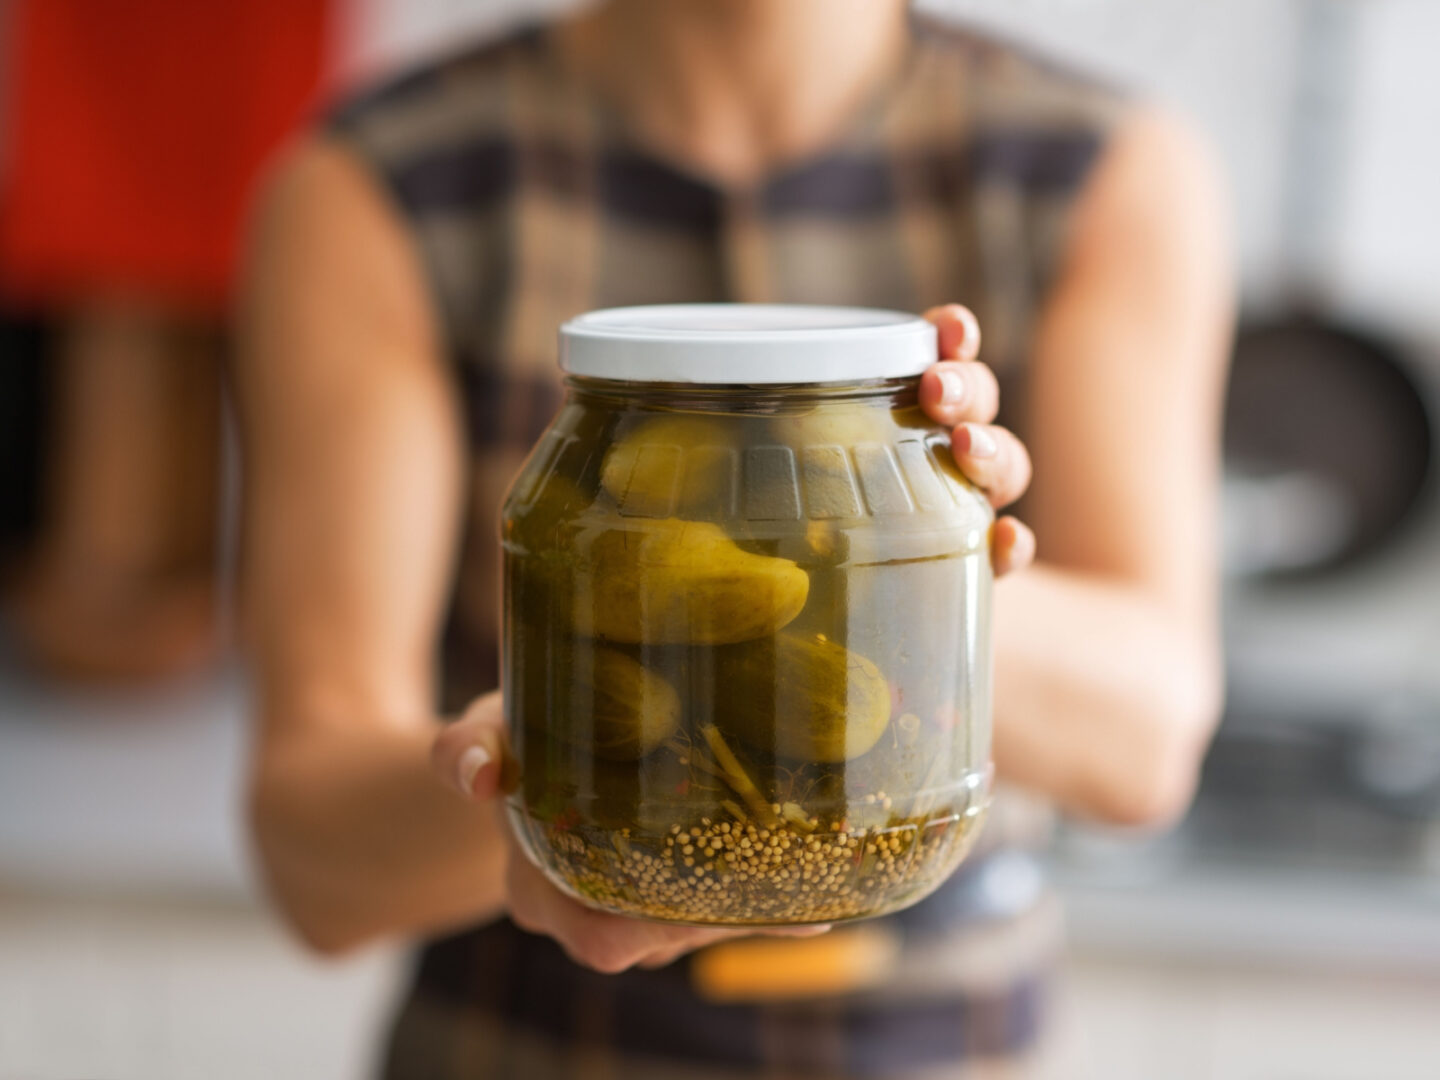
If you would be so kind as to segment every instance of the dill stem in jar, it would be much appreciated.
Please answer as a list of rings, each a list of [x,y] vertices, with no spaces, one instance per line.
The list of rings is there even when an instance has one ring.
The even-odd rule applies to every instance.
[[[778,823],[775,812],[751,779],[714,724],[705,724],[700,730],[715,757],[724,771],[725,778],[746,802],[763,826],[772,827]]]

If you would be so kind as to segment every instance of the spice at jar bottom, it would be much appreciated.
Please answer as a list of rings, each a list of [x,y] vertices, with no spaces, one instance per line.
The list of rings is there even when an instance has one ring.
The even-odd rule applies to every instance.
[[[966,810],[890,821],[882,827],[851,827],[847,821],[826,822],[801,815],[779,816],[773,825],[704,819],[692,825],[674,824],[665,832],[547,823],[528,818],[531,840],[547,852],[550,872],[578,897],[604,909],[639,917],[701,924],[756,925],[820,923],[869,916],[914,902],[942,883],[964,859],[983,821],[984,807],[979,804]]]

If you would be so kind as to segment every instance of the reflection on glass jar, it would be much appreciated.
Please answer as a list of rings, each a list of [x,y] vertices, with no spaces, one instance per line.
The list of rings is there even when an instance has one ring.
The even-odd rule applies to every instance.
[[[782,383],[725,384],[685,366],[695,355],[670,321],[662,338],[676,353],[666,379],[602,376],[571,363],[567,403],[514,483],[503,517],[506,705],[522,781],[509,802],[511,822],[525,850],[559,887],[598,908],[640,917],[710,925],[792,925],[875,915],[911,904],[939,886],[973,843],[988,800],[990,705],[990,508],[953,465],[945,432],[930,427],[916,404],[916,375],[934,355],[933,336],[868,379],[829,380],[801,355]],[[827,309],[733,308],[730,321],[758,309],[771,319],[754,337],[768,340],[786,311],[823,323]],[[889,323],[915,333],[914,320],[886,314]],[[727,321],[733,351],[750,343]]]

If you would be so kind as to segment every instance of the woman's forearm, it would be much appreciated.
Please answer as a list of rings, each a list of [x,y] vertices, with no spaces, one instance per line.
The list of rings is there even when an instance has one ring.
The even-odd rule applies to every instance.
[[[289,734],[262,747],[255,765],[251,801],[254,836],[273,897],[308,944],[321,951],[338,952],[377,937],[437,931],[477,921],[497,912],[502,905],[506,850],[498,802],[470,805],[445,787],[429,761],[438,724],[394,728],[372,725],[321,727]]]
[[[1158,824],[1177,817],[1190,801],[1204,748],[1219,716],[1221,677],[1217,646],[1210,632],[1176,616],[1137,587],[1098,577],[1040,565],[997,586],[995,759],[1000,776],[1047,795],[1067,811],[1086,817],[1126,824]]]

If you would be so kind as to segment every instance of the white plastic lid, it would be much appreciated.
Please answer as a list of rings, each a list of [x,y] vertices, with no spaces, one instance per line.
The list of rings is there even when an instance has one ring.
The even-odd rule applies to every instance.
[[[593,311],[568,321],[560,329],[560,367],[572,375],[641,382],[672,382],[723,385],[828,383],[919,375],[937,359],[936,330],[931,324],[912,314],[878,309],[800,305],[738,304],[693,304],[626,307]]]

